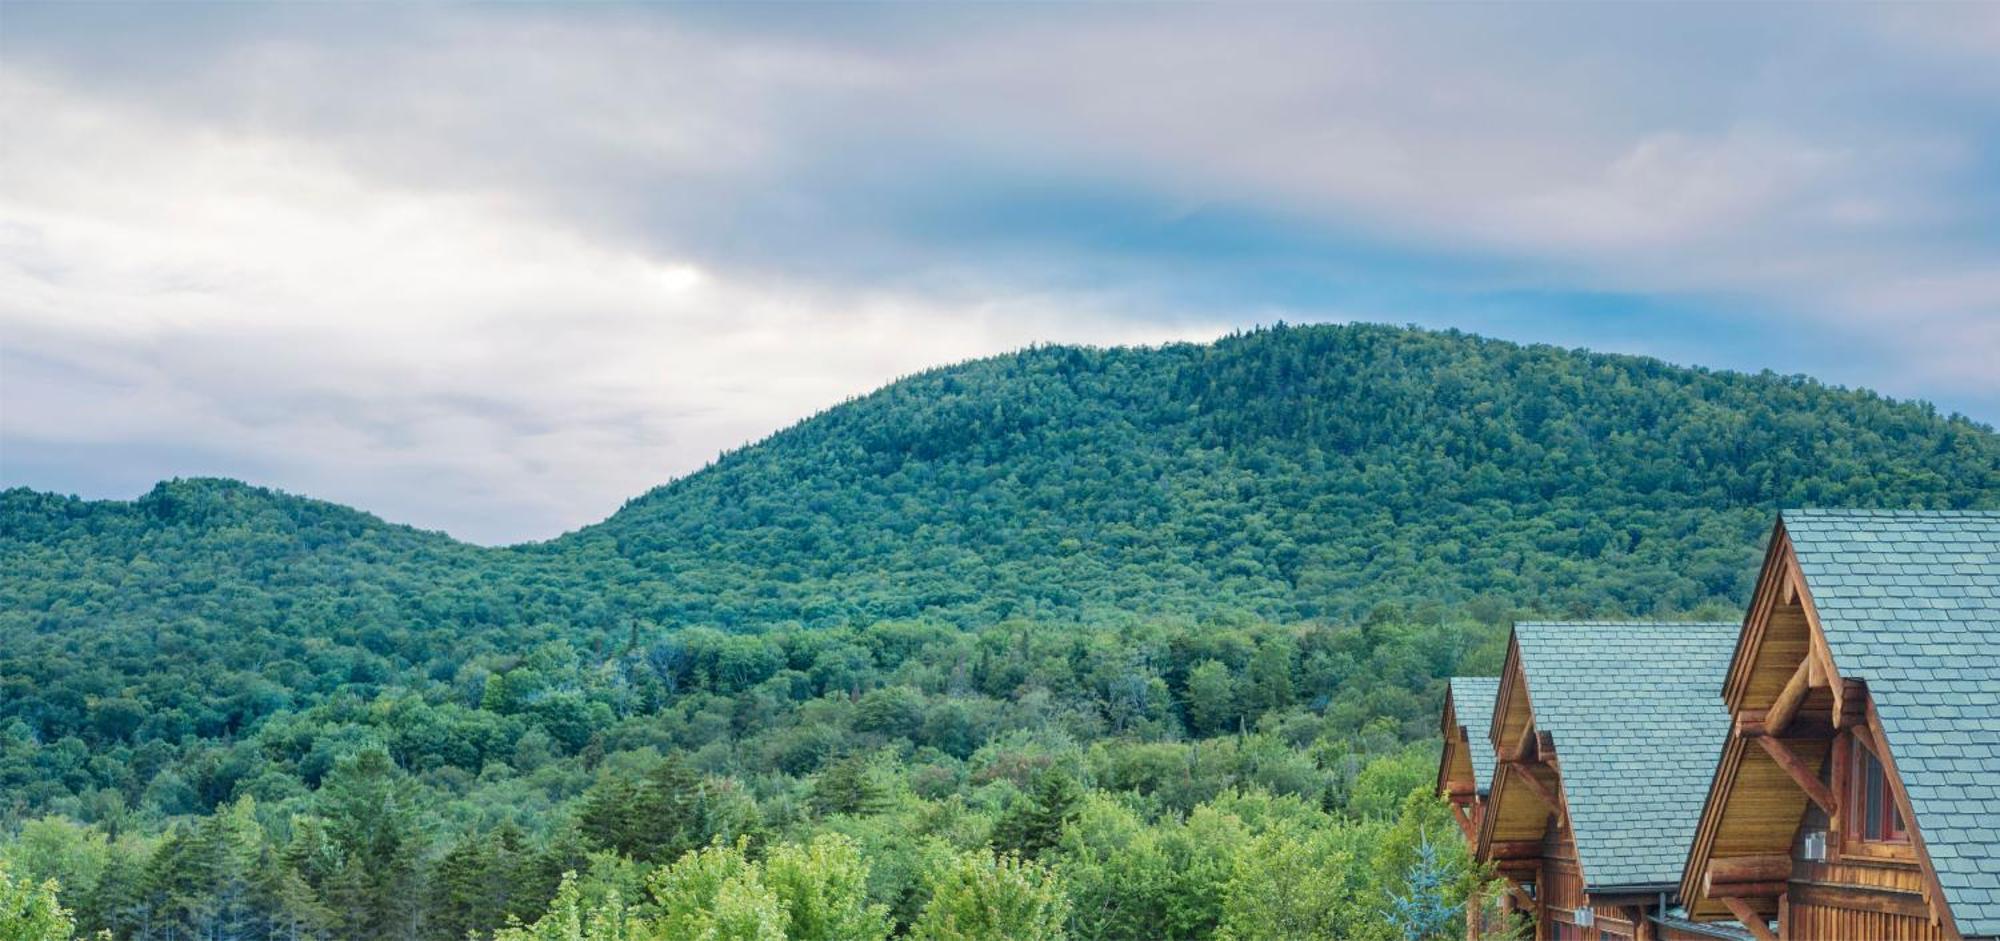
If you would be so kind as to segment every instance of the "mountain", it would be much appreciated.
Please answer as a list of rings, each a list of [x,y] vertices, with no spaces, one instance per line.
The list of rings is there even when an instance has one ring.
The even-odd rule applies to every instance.
[[[557,639],[595,649],[694,624],[732,631],[918,618],[967,625],[1012,618],[1083,622],[1154,616],[1350,620],[1380,605],[1607,615],[1663,614],[1742,602],[1768,520],[1779,506],[2000,506],[2000,435],[1932,408],[1797,378],[1688,369],[1651,360],[1372,325],[1264,329],[1209,344],[1127,349],[1047,347],[931,370],[836,407],[632,501],[605,522],[549,542],[502,549],[477,548],[329,504],[220,480],[167,481],[136,501],[84,501],[17,489],[0,494],[0,684],[35,686],[51,664],[95,663],[103,678],[76,691],[79,700],[118,689],[149,703],[182,702],[210,733],[224,733],[293,701],[420,677],[444,680],[469,657]],[[219,710],[157,664],[195,650],[238,705]],[[85,707],[37,722],[65,728]]]
[[[1706,601],[1741,602],[1772,512],[1780,506],[1985,506],[2000,499],[2000,441],[1990,429],[1933,410],[1798,378],[1685,369],[1656,361],[1375,325],[1269,329],[1208,344],[1145,349],[1041,348],[926,372],[831,410],[631,502],[609,520],[535,550],[630,562],[619,588],[660,621],[745,626],[927,616],[977,620],[1014,616],[1067,619],[1236,609],[1278,619],[1354,617],[1380,602],[1472,603],[1613,615],[1686,611]]]
[[[0,864],[73,887],[84,926],[128,938],[263,923],[251,936],[463,938],[542,911],[568,869],[638,892],[638,870],[603,869],[592,850],[663,862],[715,838],[805,842],[828,830],[857,837],[881,868],[870,898],[914,919],[927,845],[1050,847],[1049,823],[1084,781],[1097,825],[1148,826],[1165,842],[1198,819],[1265,819],[1267,800],[1356,846],[1376,846],[1397,814],[1423,814],[1433,767],[1434,703],[1444,676],[1497,670],[1509,613],[1732,616],[1744,600],[1773,511],[1784,505],[2000,507],[2000,435],[1962,418],[1796,377],[1752,376],[1411,329],[1355,326],[1267,329],[1209,344],[1143,349],[1040,348],[929,371],[836,407],[632,501],[604,522],[541,544],[482,549],[353,510],[223,479],[169,480],[135,501],[88,501],[18,489],[0,493]],[[1162,937],[1155,921],[1079,937]],[[660,807],[682,807],[688,827],[655,827]],[[1410,836],[1450,824],[1439,816],[1397,823]],[[1220,868],[1188,890],[1213,902]]]

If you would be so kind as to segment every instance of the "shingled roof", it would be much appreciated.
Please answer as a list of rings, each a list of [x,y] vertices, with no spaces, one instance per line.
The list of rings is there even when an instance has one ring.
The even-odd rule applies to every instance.
[[[1494,712],[1498,683],[1498,677],[1450,677],[1449,685],[1455,718],[1467,731],[1470,746],[1468,756],[1473,769],[1477,792],[1482,796],[1488,794],[1492,785],[1495,757],[1489,741],[1489,731]]]
[[[1792,510],[1781,517],[1837,670],[1842,676],[1866,681],[1924,844],[1960,932],[1967,936],[2000,935],[2000,746],[2000,511]]]
[[[1718,698],[1741,625],[1733,622],[1598,622],[1517,622],[1515,635],[1536,728],[1551,735],[1559,759],[1561,782],[1586,886],[1595,893],[1612,888],[1678,886],[1687,851],[1702,813],[1717,756],[1730,728],[1730,715]]]

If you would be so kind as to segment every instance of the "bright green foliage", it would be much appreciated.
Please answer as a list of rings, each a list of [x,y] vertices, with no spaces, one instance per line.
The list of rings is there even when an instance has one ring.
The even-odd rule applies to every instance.
[[[1071,904],[1055,874],[1035,863],[1012,856],[977,852],[960,855],[932,877],[932,897],[911,929],[913,941],[1053,941],[1066,937],[1064,928]]]
[[[772,849],[763,864],[764,881],[781,901],[786,916],[785,937],[790,941],[882,941],[890,932],[886,906],[868,904],[867,887],[869,868],[852,840],[837,834],[823,834],[806,846],[785,843]]]
[[[4,865],[0,865],[0,941],[71,941],[75,927],[74,921],[57,900],[57,884],[52,880],[37,884],[14,878]]]
[[[783,844],[774,848],[762,863],[747,858],[744,845],[717,844],[687,855],[671,866],[656,872],[648,884],[660,916],[649,929],[659,938],[715,939],[719,941],[883,941],[891,931],[885,906],[868,903],[867,891],[868,868],[851,839],[825,833],[807,845]]]
[[[777,893],[763,883],[759,866],[746,858],[743,844],[732,846],[719,844],[691,853],[650,879],[650,888],[662,915],[653,929],[658,937],[698,941],[786,941],[787,911]]]
[[[1504,891],[1504,884],[1472,859],[1464,841],[1457,838],[1457,827],[1447,803],[1427,788],[1417,788],[1405,794],[1396,821],[1375,841],[1368,876],[1370,883],[1368,905],[1383,916],[1373,924],[1394,926],[1390,941],[1449,941],[1465,937],[1468,900],[1475,898],[1497,900]],[[1487,938],[1504,939],[1506,931],[1488,931]],[[1504,924],[1496,911],[1488,924]]]
[[[1213,660],[1208,660],[1196,665],[1188,674],[1187,689],[1187,709],[1190,728],[1198,735],[1215,735],[1234,731],[1241,712],[1237,707],[1236,680],[1226,664]]]
[[[1056,869],[1074,904],[1070,922],[1072,936],[1081,941],[1209,938],[1220,920],[1224,886],[1230,877],[1236,855],[1251,837],[1240,818],[1204,806],[1184,822],[1173,817],[1149,825],[1139,814],[1104,796],[1086,799],[1054,857]]]
[[[1361,906],[1355,853],[1350,844],[1351,835],[1337,830],[1308,830],[1288,825],[1272,829],[1254,838],[1239,855],[1224,891],[1223,916],[1215,937],[1221,941],[1284,941],[1301,938],[1359,938],[1353,929],[1368,919]]]
[[[32,874],[38,878],[76,889],[98,885],[112,857],[112,850],[104,834],[96,829],[63,817],[51,815],[26,822],[17,837],[10,843],[0,846],[0,865],[18,874]]]
[[[496,932],[494,941],[651,941],[658,936],[647,930],[641,921],[632,915],[616,894],[596,905],[586,903],[573,872],[563,875],[558,891],[546,914],[530,925],[515,924]]]
[[[1403,812],[1403,804],[1407,796],[1435,779],[1437,762],[1434,757],[1413,750],[1373,758],[1358,773],[1353,783],[1348,805],[1360,815],[1372,819],[1388,819]]]

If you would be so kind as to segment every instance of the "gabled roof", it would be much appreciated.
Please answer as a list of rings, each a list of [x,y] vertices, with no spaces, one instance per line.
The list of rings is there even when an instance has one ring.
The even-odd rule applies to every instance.
[[[1716,756],[1729,730],[1731,717],[1718,699],[1740,626],[1732,622],[1597,622],[1517,622],[1514,634],[1537,730],[1551,735],[1558,758],[1562,789],[1587,889],[1676,886],[1707,795]]]
[[[1477,792],[1482,795],[1489,793],[1492,784],[1495,756],[1489,742],[1489,729],[1495,709],[1495,699],[1499,681],[1497,677],[1453,677],[1448,681],[1455,719],[1466,730],[1469,746],[1468,757],[1473,768]]]
[[[2000,734],[2000,511],[1792,510],[1781,517],[1827,646],[1842,677],[1865,680],[1927,852],[1958,928],[1966,936],[2000,935]]]

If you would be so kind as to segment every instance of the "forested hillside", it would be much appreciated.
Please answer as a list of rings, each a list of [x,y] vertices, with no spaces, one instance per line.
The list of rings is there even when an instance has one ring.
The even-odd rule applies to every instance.
[[[694,936],[721,923],[765,924],[782,937],[1030,937],[1043,928],[1096,938],[1397,937],[1397,917],[1453,918],[1437,905],[1476,880],[1440,807],[1406,796],[1428,784],[1439,679],[1495,669],[1511,614],[1735,616],[1780,505],[2000,507],[2000,436],[1964,419],[1802,379],[1732,374],[1443,333],[1361,326],[1279,329],[1160,350],[1044,348],[930,371],[835,408],[635,500],[606,522],[546,543],[492,550],[229,480],[171,481],[135,501],[84,501],[15,489],[0,495],[0,870],[59,881],[83,928],[126,938],[462,938],[555,909],[632,919],[636,936]],[[957,923],[998,894],[1023,921],[982,935]],[[1271,894],[1272,881],[1303,866],[1341,875],[1307,895]]]
[[[931,371],[837,408],[634,501],[606,522],[542,548],[561,555],[596,549],[634,561],[630,591],[657,618],[728,625],[916,616],[1069,618],[1236,609],[1278,619],[1355,617],[1381,601],[1487,602],[1553,611],[1647,614],[1742,598],[1769,514],[1780,506],[1963,506],[1991,504],[2000,485],[2000,445],[1991,430],[1931,410],[1799,379],[1689,370],[1649,359],[1515,345],[1453,333],[1360,326],[1271,329],[1206,345],[1104,350],[1052,347]]]

